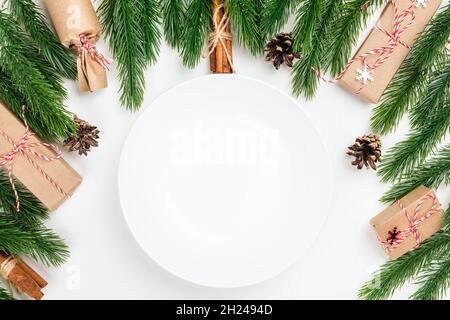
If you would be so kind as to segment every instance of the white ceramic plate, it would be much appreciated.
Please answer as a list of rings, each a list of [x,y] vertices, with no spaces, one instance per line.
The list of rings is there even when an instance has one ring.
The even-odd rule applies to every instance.
[[[159,97],[142,114],[131,131],[124,147],[119,170],[119,194],[125,218],[134,237],[147,254],[168,271],[188,281],[211,287],[238,287],[258,283],[277,275],[303,256],[315,241],[326,218],[331,189],[331,178],[327,153],[319,136],[312,123],[292,98],[259,81],[237,76],[218,75],[198,78],[178,86]]]

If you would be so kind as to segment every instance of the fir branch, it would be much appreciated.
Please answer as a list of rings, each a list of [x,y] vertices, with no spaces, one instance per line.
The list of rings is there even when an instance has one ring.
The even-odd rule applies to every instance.
[[[14,300],[14,299],[9,292],[5,289],[0,287],[0,300],[4,301],[7,300]]]
[[[27,113],[28,118],[39,118],[47,127],[47,131],[43,132],[42,139],[54,141],[60,139],[65,139],[70,133],[75,131],[75,127],[71,115],[64,107],[62,103],[63,98],[66,92],[60,81],[54,71],[50,70],[42,57],[37,53],[37,49],[33,47],[32,41],[9,16],[0,11],[0,69],[3,73],[8,75],[16,90],[24,97],[26,97]]]
[[[45,17],[37,6],[33,0],[9,0],[9,9],[14,19],[24,26],[26,31],[30,34],[47,60],[48,60],[58,73],[64,77],[74,80],[77,78],[77,69],[76,60],[69,50],[63,46],[53,32],[48,27]]]
[[[446,5],[436,16],[430,23],[427,29],[419,38],[414,45],[409,57],[405,60],[384,94],[382,99],[382,103],[374,109],[374,113],[372,117],[372,131],[382,134],[387,134],[393,131],[405,113],[420,100],[429,83],[429,74],[436,66],[448,60],[448,55],[446,47],[447,40],[450,36],[450,5]]]
[[[160,0],[143,0],[144,4],[144,12],[142,24],[144,35],[145,42],[144,45],[146,55],[146,59],[148,63],[152,64],[156,63],[159,53],[161,38],[161,33],[159,27],[161,20],[161,15]]]
[[[21,183],[15,179],[15,184],[20,199],[21,211],[19,215],[16,211],[16,198],[6,173],[4,170],[0,170],[0,206],[2,213],[17,217],[21,224],[29,226],[39,225],[41,221],[46,220],[49,216],[47,210],[42,205],[27,189],[23,187]]]
[[[42,225],[35,224],[32,227],[21,224],[18,217],[0,212],[0,250],[10,254],[14,254],[28,256],[48,266],[56,266],[60,265],[66,260],[69,255],[68,248],[62,239],[53,232]]]
[[[260,0],[225,0],[225,4],[231,18],[232,30],[236,33],[238,42],[249,50],[255,56],[263,52],[263,41],[260,28],[261,13],[260,10]]]
[[[180,49],[182,41],[183,30],[186,17],[186,8],[184,0],[163,0],[162,5],[163,27],[165,39],[170,46],[175,49]]]
[[[287,22],[289,16],[294,10],[298,0],[265,0],[264,7],[262,15],[261,27],[261,31],[263,40],[267,40],[271,37],[278,33]]]
[[[313,70],[313,67],[320,71],[322,65],[321,63],[323,54],[327,49],[325,45],[326,41],[326,36],[333,27],[332,20],[331,18],[337,14],[342,0],[325,0],[321,3],[324,7],[319,22],[316,22],[317,26],[312,35],[312,40],[300,39],[300,41],[307,41],[298,45],[304,49],[309,48],[306,52],[303,52],[300,60],[295,63],[292,72],[292,80],[293,94],[297,96],[303,93],[307,99],[313,98],[317,90],[320,79]],[[319,10],[317,7],[321,4],[313,5],[311,6],[316,8],[313,11]],[[309,24],[309,22],[301,22],[300,25]],[[298,43],[298,39],[294,37],[294,43]],[[295,27],[298,29],[305,29],[302,27]],[[313,15],[305,13],[306,16]],[[306,42],[311,42],[311,44],[307,44]]]
[[[103,26],[105,35],[109,40],[109,44],[113,55],[118,65],[119,75],[121,86],[120,88],[121,94],[120,100],[123,105],[130,110],[135,111],[142,105],[144,97],[145,83],[144,71],[148,61],[149,55],[149,46],[144,43],[145,34],[142,25],[142,15],[145,9],[141,0],[130,0],[126,1],[116,0],[103,0],[98,9],[98,14]]]
[[[333,76],[337,76],[343,69],[351,57],[352,50],[357,41],[362,30],[366,25],[368,20],[377,8],[379,8],[386,0],[372,0],[363,11],[362,8],[367,1],[368,0],[350,0],[342,3],[339,10],[340,13],[333,17],[333,27],[330,31],[328,39],[330,40],[327,46],[327,54],[324,58],[324,70],[330,70]]]
[[[440,299],[444,296],[447,289],[450,288],[450,254],[447,254],[442,257],[438,257],[426,270],[419,278],[418,283],[422,286],[410,297],[417,300],[435,300]]]
[[[408,175],[404,176],[402,180],[394,185],[389,191],[385,193],[381,199],[382,202],[387,203],[392,203],[401,198],[421,185],[431,188],[436,189],[442,184],[450,184],[450,144],[449,144],[442,148],[430,159],[425,162]]]
[[[396,260],[390,261],[383,265],[380,270],[373,275],[372,280],[368,281],[361,289],[359,293],[360,299],[377,300],[387,299],[392,296],[395,291],[401,287],[407,282],[417,277],[423,269],[429,267],[433,262],[435,258],[443,254],[447,254],[450,249],[450,234],[446,233],[438,233],[425,241],[417,249],[409,252]]]
[[[430,76],[431,82],[427,87],[424,96],[418,104],[411,109],[410,116],[410,122],[412,127],[419,130],[421,127],[428,126],[437,119],[442,119],[443,123],[445,120],[441,114],[446,112],[445,109],[450,109],[450,94],[449,90],[450,82],[450,55],[444,54],[445,59],[438,59],[442,62],[436,65],[435,69]]]
[[[187,7],[185,24],[184,29],[181,53],[184,65],[190,68],[194,67],[199,63],[210,29],[210,21],[212,10],[212,1],[208,0],[190,0],[190,1]]]
[[[384,182],[399,180],[403,175],[412,171],[416,165],[422,163],[426,158],[439,144],[450,130],[450,102],[448,89],[450,85],[450,62],[447,62],[446,67],[438,71],[430,85],[422,104],[417,108],[422,110],[416,111],[420,114],[428,112],[427,116],[428,120],[426,124],[417,127],[408,135],[407,139],[396,144],[388,153],[384,158],[378,172]],[[435,115],[432,118],[431,114]]]
[[[11,78],[5,71],[0,69],[0,100],[10,108],[19,118],[22,117],[22,106],[27,103],[26,98],[25,100],[20,92],[18,92]],[[51,137],[53,134],[44,120],[41,117],[27,117],[28,124],[36,134],[41,137]]]
[[[317,36],[317,32],[320,27],[325,8],[325,0],[300,0],[296,10],[296,18],[293,32],[293,52],[300,52],[304,55],[310,53],[314,54],[317,44],[318,37]],[[319,35],[323,37],[323,34]]]

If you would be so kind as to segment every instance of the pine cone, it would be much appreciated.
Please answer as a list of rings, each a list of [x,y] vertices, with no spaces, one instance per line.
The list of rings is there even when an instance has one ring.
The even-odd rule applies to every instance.
[[[270,61],[273,62],[274,67],[278,70],[280,66],[284,63],[289,67],[292,67],[294,58],[299,59],[301,55],[297,53],[293,53],[292,46],[292,42],[293,42],[291,33],[279,33],[268,43],[265,49],[267,53],[266,57],[266,61]]]
[[[75,134],[64,141],[64,146],[68,147],[70,152],[78,151],[79,155],[86,155],[91,151],[91,147],[98,147],[99,132],[100,133],[96,126],[92,126],[87,122],[79,118],[75,115],[73,115],[76,128],[76,134]]]
[[[347,154],[355,157],[355,161],[352,162],[352,165],[357,166],[358,169],[362,169],[364,165],[368,169],[369,167],[376,171],[377,168],[376,163],[381,161],[381,157],[382,153],[381,148],[382,145],[379,137],[373,134],[369,134],[362,137],[357,138],[354,145],[348,147],[349,150]]]

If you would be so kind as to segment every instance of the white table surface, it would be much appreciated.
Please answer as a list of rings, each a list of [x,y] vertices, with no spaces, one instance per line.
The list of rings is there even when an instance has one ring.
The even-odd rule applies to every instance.
[[[387,258],[369,224],[369,220],[386,206],[377,201],[390,186],[381,183],[374,172],[369,170],[358,171],[350,165],[351,159],[345,155],[347,146],[351,145],[356,137],[370,131],[371,107],[340,87],[322,84],[314,101],[297,100],[301,107],[311,118],[322,135],[329,150],[333,169],[334,195],[328,221],[324,227],[320,238],[307,256],[276,278],[254,286],[238,289],[214,289],[193,285],[175,277],[159,267],[145,255],[135,242],[124,221],[118,200],[117,173],[120,153],[127,134],[139,115],[125,110],[119,103],[117,72],[113,64],[112,70],[109,74],[109,88],[92,94],[80,94],[74,82],[66,82],[70,95],[67,105],[70,110],[99,127],[101,134],[100,146],[86,158],[65,152],[64,157],[83,176],[84,181],[73,197],[52,215],[48,225],[66,240],[71,250],[71,256],[64,266],[53,269],[37,268],[50,283],[45,292],[47,299],[356,299],[359,288]],[[187,80],[210,73],[207,58],[195,70],[188,70],[183,67],[176,52],[163,43],[158,63],[145,72],[147,87],[143,109],[162,93],[174,86]],[[236,45],[234,54],[235,64],[239,74],[262,80],[290,94],[290,71],[285,67],[277,71],[261,57],[255,59],[246,51]],[[396,133],[383,138],[384,151],[403,138],[408,128],[407,123],[403,122]],[[401,290],[395,297],[406,298],[413,292],[414,286],[410,285]],[[443,189],[438,192],[441,202],[445,204],[450,201],[448,189]],[[103,40],[99,44],[100,49],[111,57]]]

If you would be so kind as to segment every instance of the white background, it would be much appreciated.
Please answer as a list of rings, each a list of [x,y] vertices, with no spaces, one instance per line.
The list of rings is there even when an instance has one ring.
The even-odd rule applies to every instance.
[[[378,200],[390,186],[381,183],[373,171],[365,170],[359,171],[350,165],[351,159],[345,155],[347,146],[351,145],[355,138],[370,131],[371,107],[340,87],[322,84],[315,100],[307,102],[298,98],[300,106],[311,118],[322,135],[329,150],[333,169],[335,191],[329,218],[320,238],[307,256],[281,275],[264,283],[246,288],[221,290],[197,286],[176,278],[160,268],[144,254],[135,242],[125,224],[118,201],[117,174],[120,153],[127,134],[140,113],[130,113],[120,106],[119,101],[117,73],[113,64],[112,70],[109,74],[109,89],[90,94],[79,94],[76,83],[66,82],[70,95],[67,105],[70,110],[99,127],[101,131],[100,147],[96,149],[86,158],[71,154],[63,155],[83,177],[84,181],[73,197],[52,215],[48,224],[66,240],[71,250],[71,256],[64,266],[54,269],[37,268],[50,283],[45,292],[47,299],[356,299],[359,288],[387,258],[369,224],[369,219],[385,208]],[[158,63],[145,72],[147,87],[143,109],[150,105],[153,100],[168,89],[187,80],[210,73],[208,61],[204,60],[195,70],[188,70],[183,67],[177,54],[163,43]],[[235,45],[234,59],[238,74],[262,80],[290,94],[290,71],[285,67],[277,71],[261,57],[255,59],[245,50]],[[396,133],[383,138],[384,151],[403,138],[408,126],[404,121]],[[395,298],[407,298],[413,291],[413,286],[406,286]],[[448,189],[438,191],[441,202],[445,204],[450,201]],[[101,51],[112,57],[103,40],[98,43]]]

